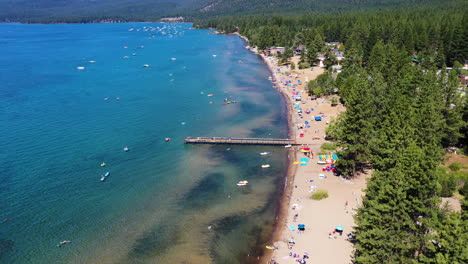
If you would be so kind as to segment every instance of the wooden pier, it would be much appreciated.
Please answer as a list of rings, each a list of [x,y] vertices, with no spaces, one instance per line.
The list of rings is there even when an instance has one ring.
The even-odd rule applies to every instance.
[[[184,139],[186,144],[219,144],[242,145],[296,145],[295,140],[289,139],[262,138],[242,138],[220,137],[188,137]]]

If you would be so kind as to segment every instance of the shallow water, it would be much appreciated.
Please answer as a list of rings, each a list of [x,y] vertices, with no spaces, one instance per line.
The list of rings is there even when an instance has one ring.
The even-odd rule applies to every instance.
[[[206,30],[189,30],[190,24],[127,23],[123,24],[45,25],[0,24],[0,48],[3,52],[0,62],[0,131],[0,217],[10,219],[0,224],[0,263],[185,263],[253,263],[270,232],[278,196],[281,191],[286,164],[286,151],[276,147],[183,145],[183,138],[189,136],[287,137],[286,123],[282,98],[267,80],[269,72],[258,57],[244,49],[244,42],[236,36],[215,35]],[[243,187],[235,186],[239,180],[248,180],[250,185]],[[100,182],[100,175],[107,171],[111,173],[105,182]],[[57,248],[58,241],[71,240],[70,244]],[[225,98],[239,103],[222,106]],[[272,156],[259,156],[261,151],[272,151]],[[268,170],[259,166],[265,163],[273,165]],[[121,150],[129,146],[129,153]],[[157,27],[165,29],[151,31]]]

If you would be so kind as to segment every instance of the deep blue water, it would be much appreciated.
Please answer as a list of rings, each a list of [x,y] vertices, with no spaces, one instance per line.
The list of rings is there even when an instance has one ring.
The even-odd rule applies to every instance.
[[[0,223],[0,263],[186,263],[252,263],[271,231],[278,195],[281,191],[286,164],[286,153],[282,148],[234,146],[195,146],[182,144],[185,136],[287,137],[287,130],[282,98],[267,80],[269,72],[258,57],[243,48],[245,43],[236,36],[215,35],[206,30],[191,30],[189,24],[128,23],[124,24],[44,25],[0,24],[0,177],[0,219],[9,219]],[[105,182],[100,182],[100,175],[107,171],[111,173]],[[235,186],[239,180],[249,180],[247,187]],[[239,103],[222,106],[225,98]],[[56,247],[61,240],[71,240],[70,244]],[[272,156],[259,156],[261,151],[272,151]],[[271,169],[261,169],[260,164],[270,163]],[[129,146],[130,152],[122,151],[125,146]]]

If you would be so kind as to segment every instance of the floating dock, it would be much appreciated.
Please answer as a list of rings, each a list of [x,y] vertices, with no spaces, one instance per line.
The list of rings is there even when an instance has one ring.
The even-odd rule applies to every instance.
[[[281,145],[285,146],[286,145],[297,145],[296,140],[288,139],[262,138],[243,138],[221,137],[188,137],[184,139],[186,144],[218,144],[241,145]]]

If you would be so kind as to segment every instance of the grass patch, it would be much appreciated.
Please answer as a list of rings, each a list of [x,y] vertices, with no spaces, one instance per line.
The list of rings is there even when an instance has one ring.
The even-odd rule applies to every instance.
[[[314,200],[322,200],[329,197],[328,192],[327,190],[322,189],[318,189],[317,191],[312,194],[311,198]]]
[[[336,143],[330,143],[326,142],[321,145],[321,150],[324,151],[332,151],[336,150],[337,146]]]
[[[449,165],[450,170],[454,171],[454,172],[458,171],[462,168],[462,164],[459,162],[454,162]]]

